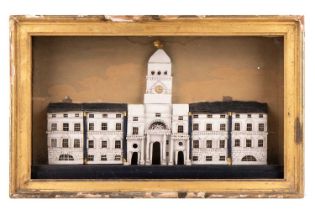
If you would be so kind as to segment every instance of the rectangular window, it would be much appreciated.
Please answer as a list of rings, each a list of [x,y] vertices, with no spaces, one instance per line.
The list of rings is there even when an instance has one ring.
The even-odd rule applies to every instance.
[[[258,141],[258,147],[263,147],[263,141],[264,140],[260,139]]]
[[[87,160],[90,161],[94,161],[94,155],[88,155]]]
[[[121,128],[121,123],[116,123],[116,130],[119,131],[123,128]]]
[[[183,133],[184,131],[184,127],[181,125],[179,125],[178,128],[178,133]]]
[[[80,127],[80,123],[75,123],[74,126],[74,131],[80,131],[81,130]]]
[[[51,139],[51,147],[57,147],[57,139]]]
[[[52,123],[51,126],[51,131],[57,131],[57,123]]]
[[[264,128],[264,124],[263,123],[259,123],[259,131],[264,131],[265,129]]]
[[[245,130],[249,131],[252,131],[252,124],[250,123],[247,124],[247,129]]]
[[[157,117],[161,117],[161,113],[156,113],[155,116]]]
[[[206,161],[212,161],[212,156],[206,156]]]
[[[102,148],[107,148],[107,141],[102,141],[102,146],[101,144]]]
[[[94,123],[89,123],[89,130],[92,131],[94,130]]]
[[[68,118],[68,114],[63,114],[64,119],[65,118]]]
[[[199,141],[197,140],[193,140],[193,148],[199,148]]]
[[[94,140],[89,140],[88,143],[88,148],[94,148]]]
[[[252,141],[250,139],[246,139],[246,147],[252,147]]]
[[[69,147],[68,143],[68,139],[63,139],[62,144],[63,149],[64,148],[68,148]]]
[[[208,118],[212,118],[212,114],[208,114],[207,117]]]
[[[212,131],[212,124],[206,124],[206,130],[208,131]]]
[[[74,148],[80,148],[80,139],[74,139]]]
[[[212,140],[207,140],[206,143],[206,147],[208,148],[212,148]]]
[[[219,161],[225,161],[225,156],[219,156]]]
[[[115,148],[118,149],[116,148],[121,148],[121,141],[117,140],[119,141],[115,141]]]
[[[235,114],[235,118],[240,118],[240,114]]]
[[[52,114],[51,117],[54,118],[56,117],[56,114]]]
[[[222,114],[221,113],[220,118],[225,118],[225,116],[226,115]]]
[[[89,118],[94,118],[94,114],[89,114]]]
[[[234,126],[234,130],[236,131],[240,131],[240,123],[235,123]]]
[[[63,131],[69,131],[69,123],[63,123]]]
[[[195,123],[194,125],[193,123],[193,129],[194,131],[198,131],[199,129],[199,124]]]
[[[103,118],[107,118],[108,116],[109,115],[105,113],[103,114],[102,115]]]
[[[194,117],[192,118],[198,118],[198,115],[196,114],[192,116]]]
[[[121,114],[116,114],[116,118],[121,118]]]
[[[193,161],[198,161],[198,156],[193,156]]]
[[[178,116],[178,120],[183,120],[183,116]]]
[[[133,117],[133,121],[138,121],[138,117]]]
[[[105,155],[101,155],[101,161],[107,161],[107,156]]]
[[[75,117],[79,117],[79,113],[75,113]]]
[[[251,118],[251,114],[248,114],[247,117],[250,118]]]
[[[133,131],[132,134],[134,135],[138,135],[139,128],[137,127],[133,127]]]
[[[235,145],[235,147],[239,147],[240,145],[240,139],[235,139],[234,147]]]
[[[169,140],[166,140],[166,145],[170,144],[169,143]]]
[[[116,161],[121,160],[121,155],[115,155],[115,159]]]
[[[225,140],[220,140],[220,144],[219,147],[221,148],[225,148]]]
[[[263,114],[259,114],[259,118],[263,118]]]
[[[103,130],[107,130],[107,123],[102,123],[101,126],[102,131]]]
[[[220,124],[220,131],[225,131],[226,129],[226,124]]]

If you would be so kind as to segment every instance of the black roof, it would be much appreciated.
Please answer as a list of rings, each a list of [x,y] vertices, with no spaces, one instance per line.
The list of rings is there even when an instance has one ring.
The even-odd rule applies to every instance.
[[[127,104],[121,103],[70,103],[60,102],[58,103],[49,103],[48,107],[47,108],[47,112],[51,113],[52,112],[56,112],[75,111],[109,111],[114,112],[127,111]]]
[[[252,101],[218,101],[216,102],[205,102],[193,103],[189,104],[189,111],[193,113],[224,113],[228,112],[243,113],[266,113],[268,112],[268,108],[267,103],[263,103]]]

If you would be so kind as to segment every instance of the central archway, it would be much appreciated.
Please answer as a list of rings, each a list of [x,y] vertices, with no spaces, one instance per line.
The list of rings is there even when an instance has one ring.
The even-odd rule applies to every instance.
[[[177,161],[177,165],[183,165],[184,163],[184,156],[183,151],[179,151],[178,154]]]
[[[153,142],[152,157],[152,164],[155,165],[159,165],[161,164],[160,155],[160,144],[159,142],[155,142],[154,144]]]

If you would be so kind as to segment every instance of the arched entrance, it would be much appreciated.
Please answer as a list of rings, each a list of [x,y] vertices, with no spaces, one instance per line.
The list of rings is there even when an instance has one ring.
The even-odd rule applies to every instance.
[[[184,163],[184,156],[183,151],[179,151],[178,154],[177,161],[177,165],[183,165]]]
[[[133,152],[132,155],[131,161],[131,165],[138,165],[138,152]]]
[[[160,144],[159,142],[155,142],[154,144],[153,142],[153,146],[152,159],[152,164],[155,165],[159,165],[161,164],[160,151]]]

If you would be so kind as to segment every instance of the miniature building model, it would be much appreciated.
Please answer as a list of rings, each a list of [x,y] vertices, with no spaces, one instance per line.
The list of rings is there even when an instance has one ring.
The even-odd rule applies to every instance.
[[[157,49],[148,62],[146,81],[146,91],[144,95],[144,104],[85,103],[81,104],[69,103],[52,103],[48,105],[47,120],[48,160],[49,164],[114,164],[137,165],[150,165],[154,164],[165,165],[231,164],[236,165],[257,164],[267,164],[267,104],[255,102],[227,101],[217,102],[204,102],[188,104],[172,104],[172,67],[171,60],[163,49]]]

